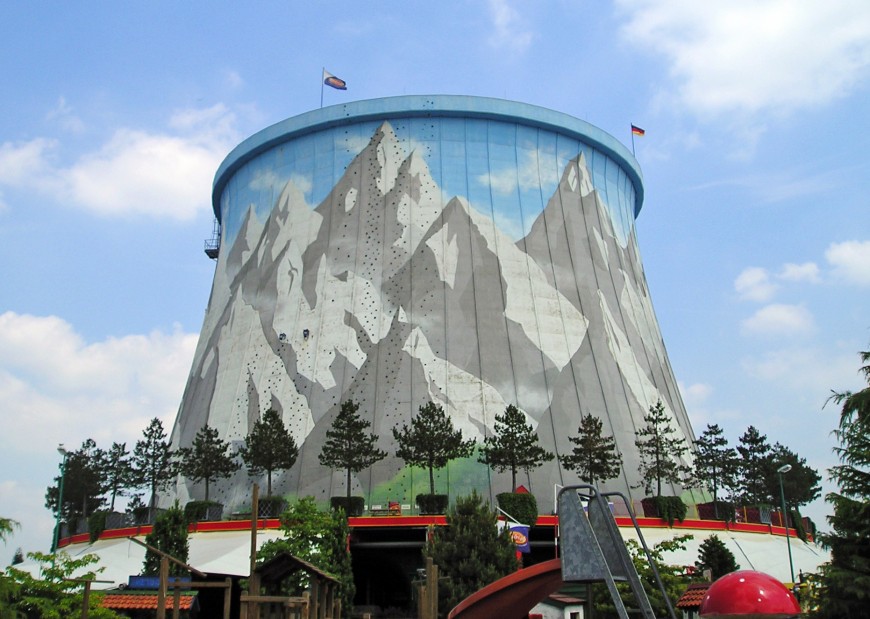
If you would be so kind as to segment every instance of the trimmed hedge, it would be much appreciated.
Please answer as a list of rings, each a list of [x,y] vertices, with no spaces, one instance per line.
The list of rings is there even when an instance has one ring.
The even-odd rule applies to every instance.
[[[642,504],[645,516],[652,517],[658,517],[667,521],[670,527],[677,520],[681,522],[685,519],[688,509],[686,505],[680,497],[670,496],[657,496],[644,498]]]
[[[442,494],[418,494],[416,497],[416,503],[420,510],[420,514],[427,515],[446,514],[449,502],[448,495]]]
[[[697,504],[698,514],[699,518],[706,520],[717,520],[729,522],[733,522],[736,518],[735,511],[735,507],[733,503],[725,501],[718,501],[714,502],[702,503]]]
[[[200,500],[189,501],[185,506],[184,513],[188,522],[193,522],[209,520],[220,520],[219,515],[216,519],[218,508],[222,512],[223,505],[217,502]]]
[[[521,523],[534,526],[537,520],[539,514],[536,500],[534,495],[529,493],[511,493],[507,492],[496,495],[499,508]]]
[[[364,509],[364,497],[356,496],[347,497],[345,496],[335,496],[330,498],[330,507],[335,511],[342,509],[347,517],[353,517],[362,516]]]

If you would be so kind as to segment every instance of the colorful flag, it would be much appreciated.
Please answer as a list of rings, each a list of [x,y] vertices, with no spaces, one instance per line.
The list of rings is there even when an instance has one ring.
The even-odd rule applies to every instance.
[[[644,136],[645,134],[645,130],[632,124],[631,127],[631,131],[633,135]]]
[[[347,90],[346,82],[343,80],[330,73],[324,69],[323,72],[323,83],[333,88],[341,90]]]
[[[528,525],[514,524],[510,524],[510,536],[515,545],[518,552],[525,553],[530,553],[530,545],[528,537],[529,529]]]

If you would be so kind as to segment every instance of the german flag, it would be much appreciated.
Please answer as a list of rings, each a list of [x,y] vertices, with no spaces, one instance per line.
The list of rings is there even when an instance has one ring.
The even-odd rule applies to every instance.
[[[633,135],[642,136],[646,135],[645,134],[645,130],[632,124],[631,125],[631,131]]]

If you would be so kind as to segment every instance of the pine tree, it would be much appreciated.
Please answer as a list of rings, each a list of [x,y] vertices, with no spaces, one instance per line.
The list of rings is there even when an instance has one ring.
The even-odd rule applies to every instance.
[[[423,551],[425,555],[432,558],[439,569],[439,608],[444,616],[458,603],[481,588],[516,570],[517,564],[515,547],[506,531],[499,532],[497,525],[497,514],[489,509],[475,490],[470,496],[457,498],[455,505],[447,515],[447,526],[437,528],[432,539]]]
[[[368,432],[371,423],[361,418],[358,413],[359,405],[348,399],[342,405],[330,429],[326,431],[326,438],[319,459],[321,465],[336,469],[343,469],[346,473],[346,496],[349,502],[351,495],[351,478],[352,474],[363,470],[386,457],[387,453],[377,448],[378,436]]]
[[[526,423],[526,416],[513,404],[507,406],[503,415],[495,415],[495,435],[485,437],[479,461],[499,472],[510,470],[512,492],[517,486],[517,470],[521,469],[527,471],[540,466],[556,457],[538,444],[538,437],[531,424]]]
[[[719,491],[724,490],[730,493],[735,488],[738,469],[738,455],[736,449],[729,446],[722,429],[716,424],[708,425],[696,442],[698,450],[696,455],[694,473],[695,479],[706,484],[713,494],[714,505],[718,515]]]
[[[188,523],[184,512],[176,501],[175,505],[159,515],[156,520],[151,532],[145,538],[146,543],[184,563],[188,563],[189,544],[188,539]],[[146,550],[143,566],[143,575],[154,575],[159,574],[161,559],[160,555],[150,550]],[[169,569],[170,575],[177,576],[185,576],[189,573],[177,563],[169,562]]]
[[[157,418],[153,418],[143,433],[143,439],[138,441],[134,448],[132,462],[136,487],[147,488],[151,491],[149,506],[153,509],[156,504],[158,491],[166,487],[176,473],[173,461],[173,455],[162,422]]]
[[[130,453],[126,448],[126,443],[119,443],[115,442],[109,451],[104,452],[104,456],[99,465],[104,479],[106,492],[110,494],[110,510],[114,511],[116,498],[127,494],[129,487],[134,484],[134,476]]]
[[[841,463],[828,470],[830,479],[838,485],[840,491],[827,494],[825,500],[833,506],[834,513],[827,518],[834,531],[820,536],[821,540],[831,551],[831,561],[821,567],[818,618],[849,618],[866,617],[870,599],[870,352],[863,352],[860,357],[865,364],[861,369],[869,385],[861,391],[835,393],[831,398],[842,406],[839,424],[834,434],[839,444],[834,450]]]
[[[715,534],[701,542],[699,549],[699,555],[695,565],[699,571],[710,569],[714,581],[724,575],[730,573],[739,569],[735,556]]]
[[[179,449],[178,455],[180,472],[186,477],[195,482],[201,480],[205,482],[205,502],[209,501],[210,481],[227,478],[241,467],[229,451],[230,447],[229,443],[219,438],[218,430],[206,425],[195,435],[191,447]]]
[[[691,471],[679,461],[688,453],[689,449],[684,438],[678,435],[670,423],[670,419],[660,399],[655,405],[650,406],[648,414],[644,416],[645,427],[638,431],[635,443],[641,457],[640,472],[645,490],[649,495],[655,486],[657,496],[662,496],[662,483],[683,484],[688,482]]]
[[[581,420],[581,424],[578,429],[578,436],[568,438],[575,446],[570,454],[560,456],[560,461],[566,469],[576,471],[581,480],[593,485],[598,481],[606,481],[619,475],[622,465],[622,458],[616,449],[615,439],[611,436],[603,436],[603,424],[601,420],[588,413]]]
[[[767,437],[763,435],[753,426],[749,426],[745,433],[740,438],[736,448],[740,455],[738,467],[738,477],[741,488],[740,498],[744,504],[771,504],[775,502],[776,493],[771,493],[767,479],[776,475],[774,466],[772,449],[767,441]]]
[[[411,420],[411,425],[402,424],[401,430],[397,427],[392,428],[393,437],[398,444],[396,455],[408,465],[426,467],[429,473],[430,494],[435,495],[434,470],[443,468],[453,459],[472,456],[475,444],[474,440],[463,441],[461,431],[454,429],[452,421],[440,406],[431,401],[420,407],[418,415]]]
[[[264,414],[261,419],[257,420],[246,439],[245,445],[240,448],[239,453],[248,469],[249,476],[258,476],[265,472],[267,473],[267,497],[271,497],[272,491],[272,474],[276,471],[289,469],[294,465],[298,456],[298,446],[277,411],[269,408]]]

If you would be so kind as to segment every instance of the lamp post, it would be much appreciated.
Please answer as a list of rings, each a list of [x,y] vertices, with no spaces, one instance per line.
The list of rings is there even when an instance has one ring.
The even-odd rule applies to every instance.
[[[784,490],[783,478],[783,474],[788,473],[793,467],[789,464],[784,464],[777,469],[781,493],[781,502],[786,535],[788,552],[791,581],[792,585],[794,585],[794,578],[792,554],[790,544],[790,540]]]
[[[67,460],[69,453],[65,448],[63,444],[59,444],[57,450],[62,457],[62,461],[60,465],[60,476],[58,496],[56,523],[51,550],[52,554],[57,550],[60,534],[63,499],[64,480]]]

